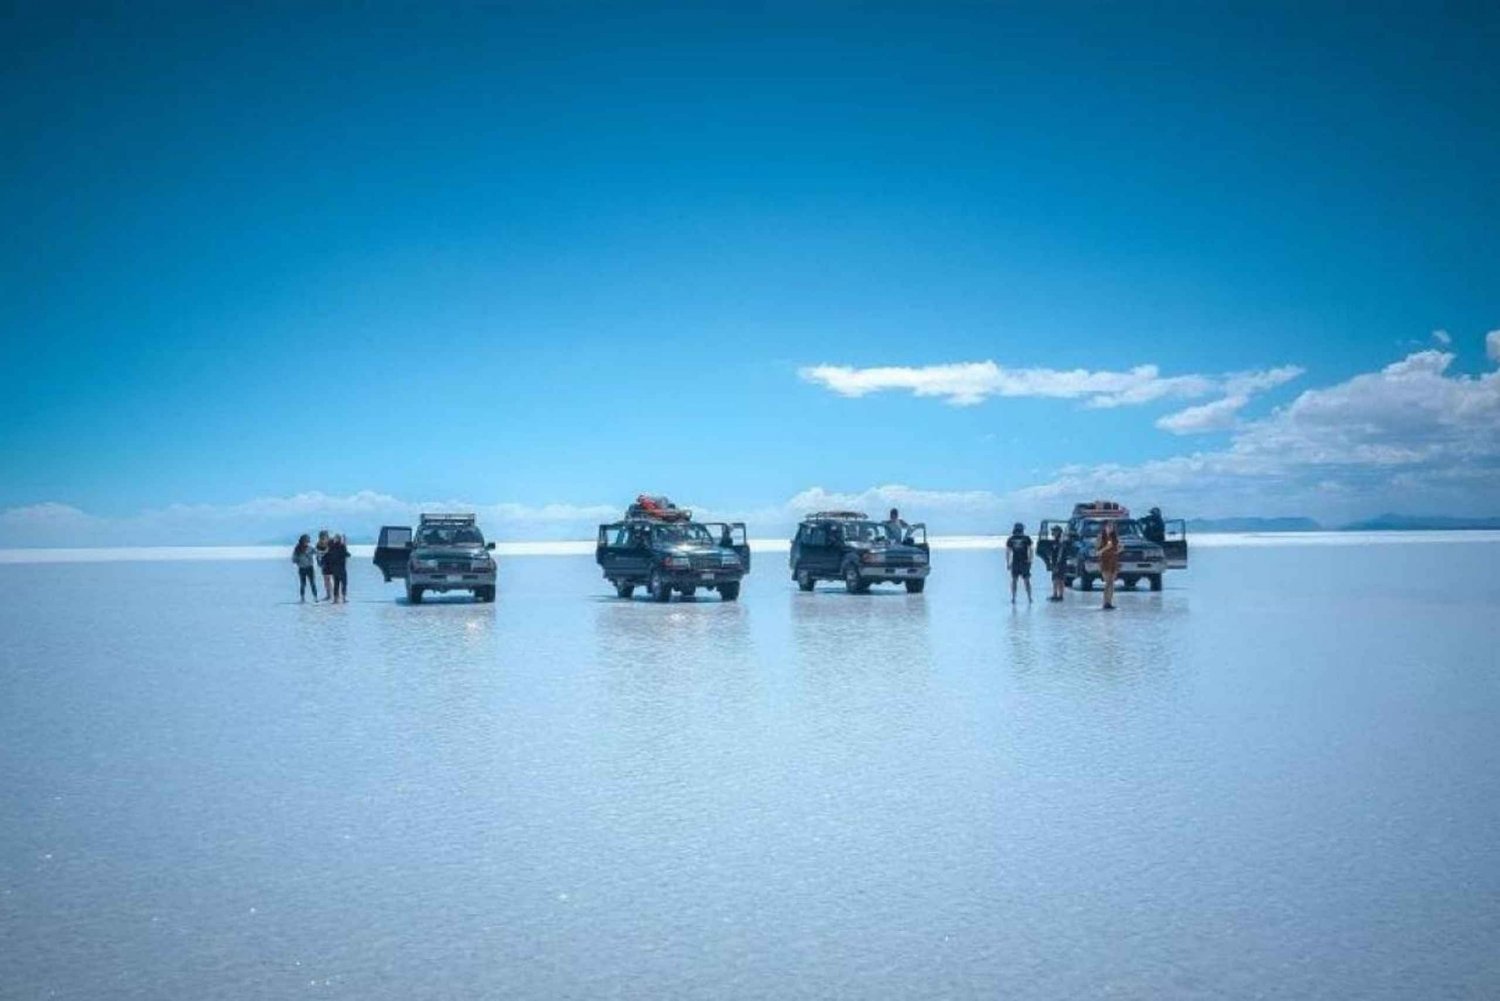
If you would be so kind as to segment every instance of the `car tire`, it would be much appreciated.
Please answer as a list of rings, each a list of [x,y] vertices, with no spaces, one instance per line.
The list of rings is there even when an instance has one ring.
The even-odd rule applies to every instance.
[[[1093,591],[1094,576],[1086,572],[1082,572],[1078,579],[1078,586],[1081,591]]]
[[[805,569],[797,572],[795,578],[798,588],[805,592],[809,592],[813,591],[817,580],[811,576]]]
[[[407,596],[409,604],[422,604],[424,593],[424,588],[417,586],[408,586],[407,591]]]
[[[1161,592],[1163,585],[1163,579],[1160,573],[1147,575],[1149,589],[1154,592]]]
[[[737,601],[740,593],[741,582],[737,581],[733,581],[718,585],[718,590],[722,600],[728,602]]]
[[[1129,590],[1133,590],[1138,586],[1139,578],[1135,576],[1122,577],[1122,581],[1124,589]]]
[[[671,586],[657,569],[651,573],[648,589],[653,600],[659,603],[664,603],[670,600],[672,592]]]
[[[482,603],[492,603],[495,599],[495,587],[492,585],[476,588],[474,594],[476,600]]]
[[[861,594],[868,591],[870,584],[862,580],[859,574],[858,565],[851,561],[844,566],[843,577],[847,592],[853,594]]]
[[[909,579],[904,582],[906,590],[909,594],[918,594],[923,593],[925,586],[925,579]]]
[[[630,599],[633,595],[635,588],[634,583],[619,582],[615,582],[615,589],[618,597],[622,599]]]

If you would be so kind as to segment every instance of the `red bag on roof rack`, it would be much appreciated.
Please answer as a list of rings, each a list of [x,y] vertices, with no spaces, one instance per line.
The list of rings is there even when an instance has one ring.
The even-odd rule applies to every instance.
[[[637,517],[668,521],[685,521],[691,519],[691,510],[679,508],[666,497],[661,495],[649,495],[641,494],[627,510],[627,517]]]

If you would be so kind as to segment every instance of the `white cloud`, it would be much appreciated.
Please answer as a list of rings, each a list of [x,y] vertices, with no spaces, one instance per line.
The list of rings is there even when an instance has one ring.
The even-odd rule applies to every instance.
[[[1487,332],[1485,344],[1487,357],[1492,361],[1500,364],[1500,330]]]
[[[1227,429],[1233,426],[1240,411],[1250,399],[1246,395],[1228,397],[1205,404],[1189,407],[1158,419],[1154,424],[1157,428],[1181,435],[1209,432]]]
[[[799,377],[847,397],[860,397],[880,391],[907,390],[920,397],[938,397],[955,406],[977,405],[992,396],[1085,399],[1095,406],[1114,406],[1146,402],[1168,396],[1190,397],[1211,392],[1214,383],[1200,376],[1163,377],[1156,365],[1143,365],[1121,372],[1035,368],[1009,369],[990,361],[910,367],[892,366],[865,368],[825,365],[800,368]]]
[[[1363,374],[1329,387],[1304,391],[1292,403],[1266,417],[1240,425],[1227,448],[1133,465],[1110,464],[1062,469],[1054,480],[1017,492],[1018,498],[1035,501],[1099,494],[1174,500],[1202,513],[1254,514],[1256,505],[1281,511],[1301,503],[1314,512],[1336,494],[1349,503],[1375,506],[1428,505],[1434,510],[1491,511],[1500,504],[1500,371],[1474,376],[1449,374],[1454,355],[1433,349],[1412,354],[1376,372]],[[1209,423],[1216,415],[1202,414],[1199,419]]]
[[[1433,342],[1439,346],[1445,348],[1451,346],[1452,342],[1452,336],[1445,330],[1439,329],[1433,331],[1431,335]]]
[[[1227,395],[1220,399],[1204,404],[1192,406],[1158,419],[1154,424],[1157,428],[1181,435],[1203,433],[1230,429],[1235,426],[1240,412],[1254,395],[1283,384],[1302,375],[1305,370],[1296,366],[1282,366],[1273,369],[1235,373],[1223,378],[1222,389]]]
[[[110,517],[94,515],[67,504],[47,502],[0,511],[0,545],[27,546],[171,545],[255,543],[292,538],[298,533],[326,528],[359,538],[372,537],[382,524],[411,524],[422,511],[472,511],[500,539],[590,538],[593,525],[619,515],[619,505],[548,504],[539,506],[511,503],[478,504],[464,500],[409,501],[367,489],[344,496],[313,491],[284,496],[266,496],[230,504],[175,504],[127,515]]]
[[[907,391],[918,397],[937,397],[954,406],[976,406],[991,397],[1081,400],[1089,408],[1112,408],[1145,404],[1164,399],[1194,399],[1218,393],[1242,398],[1235,411],[1254,394],[1284,383],[1303,372],[1294,366],[1216,376],[1196,374],[1164,376],[1157,365],[1139,365],[1125,371],[1062,370],[1043,368],[1010,369],[989,360],[913,367],[891,366],[864,368],[829,365],[808,366],[799,370],[799,377],[851,399],[886,391]],[[1188,415],[1180,423],[1191,426],[1195,419]]]

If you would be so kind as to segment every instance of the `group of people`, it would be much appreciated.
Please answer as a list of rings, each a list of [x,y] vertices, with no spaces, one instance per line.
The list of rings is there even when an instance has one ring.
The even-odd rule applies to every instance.
[[[308,591],[311,591],[314,603],[320,601],[316,582],[315,567],[322,572],[324,584],[324,598],[333,603],[347,602],[347,563],[351,555],[343,535],[321,530],[315,545],[308,534],[301,534],[292,554],[292,561],[297,568],[299,580],[299,600],[305,603]]]
[[[1035,550],[1031,539],[1025,532],[1024,524],[1017,522],[1005,544],[1007,568],[1010,572],[1011,603],[1015,605],[1019,583],[1024,582],[1028,604],[1032,601],[1031,568]],[[1113,611],[1115,587],[1123,547],[1114,521],[1106,520],[1101,523],[1099,538],[1095,549],[1103,585],[1103,609]],[[1067,584],[1062,527],[1054,524],[1050,530],[1051,542],[1044,557],[1044,563],[1050,574],[1052,591],[1047,600],[1055,602],[1063,602]],[[1160,519],[1159,511],[1153,509],[1153,513]]]

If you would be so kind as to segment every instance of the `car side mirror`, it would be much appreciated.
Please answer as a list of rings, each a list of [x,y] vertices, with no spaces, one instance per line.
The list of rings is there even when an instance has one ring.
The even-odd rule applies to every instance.
[[[491,541],[491,542],[486,543],[485,549],[491,551],[495,550],[496,546],[495,542]]]

